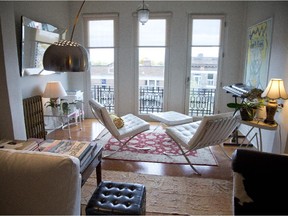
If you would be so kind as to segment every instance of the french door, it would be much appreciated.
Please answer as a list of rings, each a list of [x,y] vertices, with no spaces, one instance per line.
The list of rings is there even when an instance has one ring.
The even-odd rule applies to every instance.
[[[87,90],[89,97],[94,99],[99,102],[106,107],[109,112],[115,112],[116,84],[115,80],[115,76],[117,69],[117,61],[114,60],[117,59],[117,51],[116,49],[117,45],[118,13],[112,13],[110,14],[99,14],[83,15],[85,27],[86,46],[88,51],[90,55],[90,60],[91,64],[90,69],[90,76],[87,82],[88,89]]]
[[[151,13],[148,22],[143,25],[137,21],[137,30],[138,30],[136,35],[137,41],[136,47],[137,51],[137,58],[136,62],[138,73],[138,114],[143,115],[150,113],[159,112],[163,112],[166,103],[165,98],[165,80],[167,68],[167,38],[168,32],[167,28],[169,21],[170,13]]]
[[[186,94],[186,98],[185,111],[191,116],[201,116],[214,114],[217,94],[217,83],[220,69],[221,69],[223,38],[224,16],[198,15],[191,15],[189,19],[189,41],[188,58]]]

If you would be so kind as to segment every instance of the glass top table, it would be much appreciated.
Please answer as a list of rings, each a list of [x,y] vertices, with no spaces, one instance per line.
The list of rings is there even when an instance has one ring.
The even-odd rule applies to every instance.
[[[73,124],[78,124],[78,117],[79,119],[80,130],[82,130],[81,114],[79,109],[70,110],[70,111],[66,113],[59,109],[58,112],[53,112],[50,110],[46,109],[44,113],[44,117],[52,117],[57,118],[58,121],[60,121],[62,129],[68,128],[68,136],[70,140],[71,138],[71,127],[69,127]],[[74,122],[71,122],[71,119],[74,119]]]

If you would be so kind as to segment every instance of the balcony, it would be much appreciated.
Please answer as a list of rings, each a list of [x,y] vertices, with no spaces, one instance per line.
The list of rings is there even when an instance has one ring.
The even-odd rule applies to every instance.
[[[215,94],[215,89],[201,89],[195,88],[190,92],[189,105],[189,116],[199,116],[210,115],[214,114]],[[145,114],[157,112],[163,112],[163,101],[164,91],[162,87],[150,87],[144,86],[140,87],[139,96],[139,114]],[[91,90],[92,92],[92,98],[98,101],[106,107],[109,112],[114,112],[114,88],[110,86],[100,85],[94,85]]]

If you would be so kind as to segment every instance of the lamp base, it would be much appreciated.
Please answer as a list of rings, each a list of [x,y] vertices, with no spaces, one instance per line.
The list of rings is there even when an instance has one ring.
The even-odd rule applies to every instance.
[[[272,120],[266,119],[265,118],[264,123],[273,125],[274,124],[276,123],[275,120]]]
[[[268,104],[266,106],[266,120],[265,118],[264,123],[269,124],[274,124],[276,123],[274,119],[274,116],[277,110],[277,106],[278,106],[276,102],[276,100],[269,100]]]

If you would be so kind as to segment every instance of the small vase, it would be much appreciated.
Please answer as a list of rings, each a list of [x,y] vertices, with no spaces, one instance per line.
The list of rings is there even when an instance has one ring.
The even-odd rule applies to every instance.
[[[262,106],[258,108],[256,112],[255,118],[259,119],[260,120],[264,120],[266,117],[266,106]]]
[[[66,114],[66,116],[69,112],[69,104],[67,102],[63,102],[65,103],[62,103],[62,108],[63,114]]]
[[[245,121],[252,121],[254,118],[255,113],[254,109],[249,109],[241,108],[240,111],[241,119]]]

